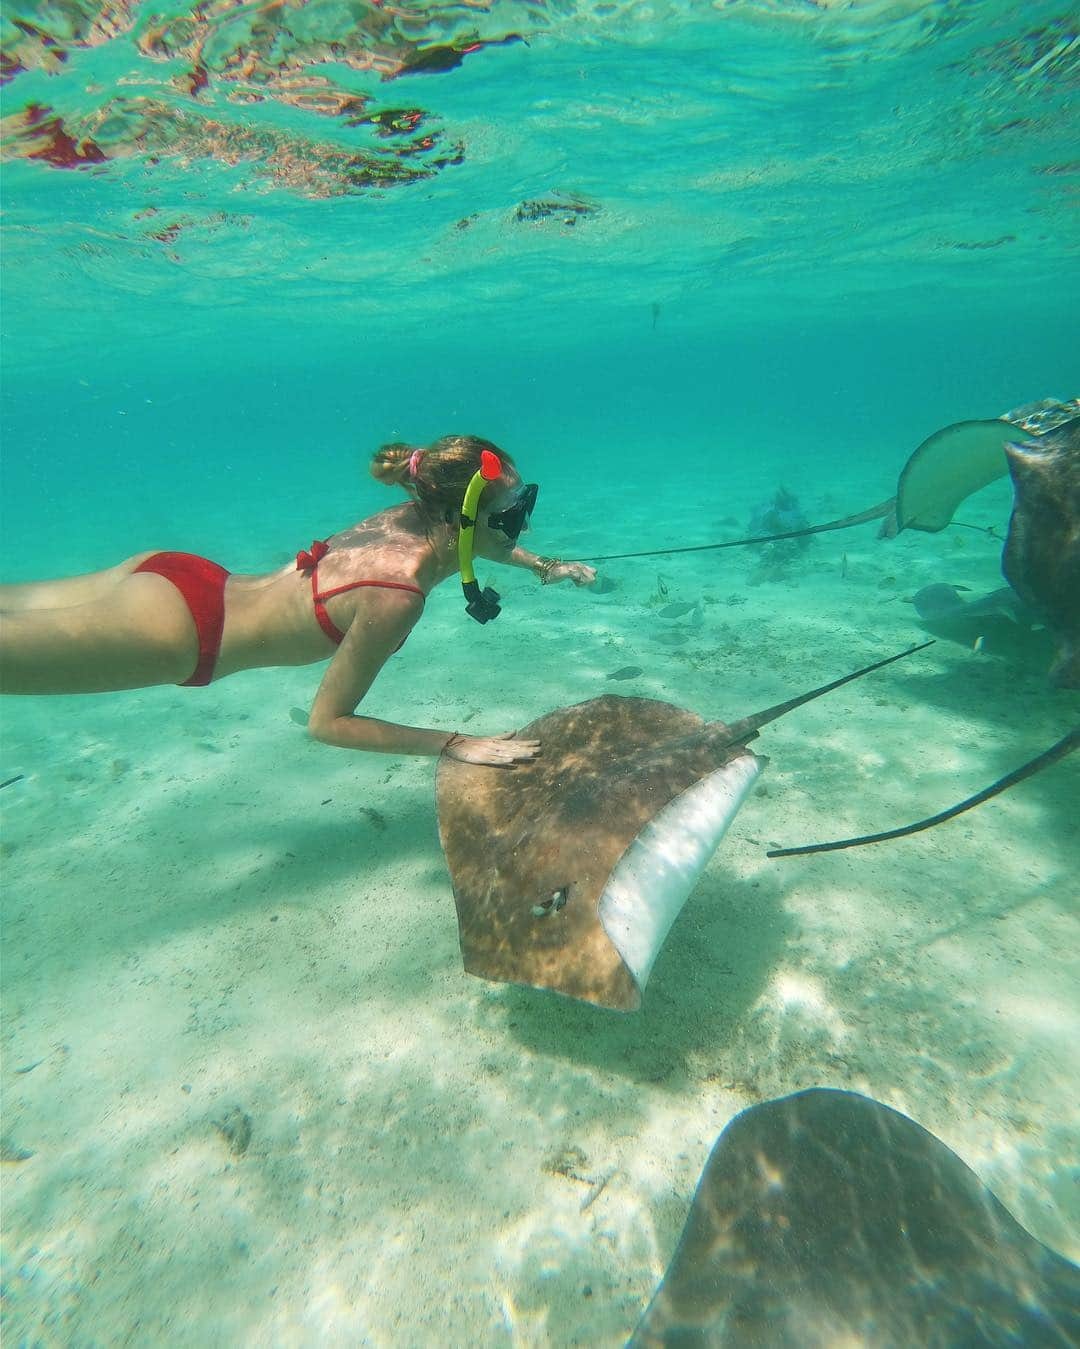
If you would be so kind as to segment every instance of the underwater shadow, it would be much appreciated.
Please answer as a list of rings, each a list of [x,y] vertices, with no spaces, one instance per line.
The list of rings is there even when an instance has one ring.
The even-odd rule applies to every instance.
[[[741,1019],[762,993],[794,930],[781,902],[783,886],[771,877],[740,883],[716,866],[708,870],[673,926],[655,964],[640,1011],[620,1014],[543,990],[504,984],[485,1001],[502,1028],[529,1052],[618,1075],[633,1083],[657,1085],[675,1093],[696,1079],[692,1062],[696,1054],[716,1055],[729,1043]]]
[[[107,938],[113,953],[132,960],[196,929],[211,932],[238,917],[303,911],[324,906],[329,896],[346,905],[374,904],[392,885],[386,873],[424,857],[439,858],[432,813],[420,801],[400,804],[395,815],[365,806],[349,806],[347,817],[318,816],[317,809],[284,823],[252,808],[246,816],[225,815],[202,804],[180,808],[165,796],[143,814],[143,828],[166,831],[172,818],[187,827],[185,809],[193,809],[207,821],[191,839],[191,858],[134,853],[122,835],[110,836],[86,863],[88,882],[108,874],[114,902],[108,920],[101,922],[93,906],[93,884],[75,917],[94,924],[97,943],[72,942],[66,952],[67,970],[94,969],[102,957],[100,943]],[[36,962],[11,962],[7,972],[9,992],[22,976],[36,978]],[[9,864],[7,880],[17,886],[22,853]],[[26,865],[41,866],[26,849]]]

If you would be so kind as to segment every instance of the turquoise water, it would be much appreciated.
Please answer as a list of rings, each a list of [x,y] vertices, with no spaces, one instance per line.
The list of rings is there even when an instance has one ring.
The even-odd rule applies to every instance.
[[[502,444],[542,486],[530,546],[566,557],[703,543],[740,532],[783,485],[820,521],[882,501],[914,446],[942,425],[1077,391],[1077,25],[1064,4],[994,0],[732,0],[728,3],[492,3],[440,5],[10,7],[5,16],[2,549],[5,582],[99,568],[140,549],[181,547],[254,572],[391,501],[365,470],[379,443],[468,430]],[[207,690],[5,702],[2,778],[25,775],[5,793],[5,1137],[34,1157],[4,1168],[12,1343],[621,1343],[666,1268],[709,1146],[744,1105],[811,1085],[849,1086],[907,1111],[964,1157],[1035,1235],[1076,1258],[1077,776],[1070,762],[923,840],[806,864],[764,862],[763,848],[902,824],[960,799],[1046,747],[1076,721],[1076,695],[1047,686],[1042,652],[1012,662],[942,641],[930,652],[796,715],[769,731],[767,794],[749,803],[672,933],[635,1024],[462,974],[450,891],[435,833],[431,762],[364,760],[306,742],[287,714],[310,703],[320,670],[250,671]],[[603,596],[491,574],[507,599],[501,623],[467,631],[451,584],[376,689],[373,713],[415,724],[505,729],[614,688],[604,676],[630,663],[645,671],[634,692],[727,718],[765,706],[924,637],[905,598],[933,581],[994,589],[1010,493],[1001,483],[966,505],[964,520],[999,532],[875,539],[873,526],[818,539],[794,564],[763,577],[756,553],[613,564]],[[238,1105],[255,1120],[250,1152],[232,1158],[212,1124]],[[702,627],[657,628],[658,571],[670,598],[701,603]],[[547,1163],[570,1147],[584,1176],[615,1176],[586,1211],[580,1184]]]
[[[421,438],[464,426],[505,441],[552,484],[565,475],[648,475],[659,436],[726,459],[747,439],[797,452],[821,479],[881,448],[883,478],[910,447],[936,426],[1070,388],[1075,266],[1075,35],[1061,6],[979,3],[402,6],[389,34],[371,38],[375,7],[301,6],[273,41],[257,11],[223,12],[193,38],[183,10],[125,4],[107,42],[89,6],[47,12],[67,57],[59,74],[40,42],[8,26],[6,44],[27,67],[8,87],[4,324],[7,534],[16,555],[44,528],[50,549],[105,538],[107,550],[156,535],[163,495],[183,537],[237,498],[236,478],[258,488],[257,518],[300,503],[324,520],[330,483],[351,497],[355,459],[391,435]],[[20,157],[49,150],[18,121],[26,104],[52,108],[76,145],[92,140],[108,162],[68,170]],[[482,48],[445,73],[374,77],[418,48],[464,41],[472,32],[488,40],[519,31],[528,41]],[[320,176],[319,165],[344,151],[403,162],[418,181],[366,187]],[[364,95],[369,114],[402,107],[423,113],[417,130],[386,138],[295,100],[325,108]],[[515,221],[523,201],[579,202],[589,213]],[[93,529],[73,530],[64,497],[96,504]],[[203,62],[209,85],[186,96],[185,72]],[[236,528],[192,544],[227,550]],[[327,33],[343,44],[349,60],[328,60]],[[92,491],[112,471],[124,493]],[[459,146],[463,162],[431,167]],[[285,172],[304,149],[306,172]]]

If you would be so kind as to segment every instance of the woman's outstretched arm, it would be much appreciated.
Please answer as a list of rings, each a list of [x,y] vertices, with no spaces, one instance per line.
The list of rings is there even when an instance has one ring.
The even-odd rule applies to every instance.
[[[511,735],[491,737],[465,736],[452,731],[407,726],[355,714],[355,710],[368,691],[385,662],[406,637],[422,613],[422,603],[417,597],[399,592],[378,592],[365,597],[322,681],[308,718],[308,734],[322,743],[341,748],[397,755],[436,756],[444,752],[467,762],[503,766],[532,758],[539,749],[539,742],[518,740]]]

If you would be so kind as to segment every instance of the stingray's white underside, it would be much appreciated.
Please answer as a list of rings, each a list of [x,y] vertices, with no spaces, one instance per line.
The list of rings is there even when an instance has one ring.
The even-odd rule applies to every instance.
[[[657,956],[674,921],[766,762],[747,750],[673,799],[641,830],[615,866],[597,905],[600,922],[642,992]]]

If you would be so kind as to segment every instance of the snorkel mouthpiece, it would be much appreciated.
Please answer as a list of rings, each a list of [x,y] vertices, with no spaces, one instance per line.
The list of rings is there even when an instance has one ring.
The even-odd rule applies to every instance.
[[[481,467],[470,480],[462,501],[458,545],[459,563],[467,614],[481,623],[486,623],[500,614],[499,594],[490,587],[480,588],[473,567],[474,536],[479,498],[486,483],[496,480],[503,470],[498,456],[484,449],[481,454]]]

